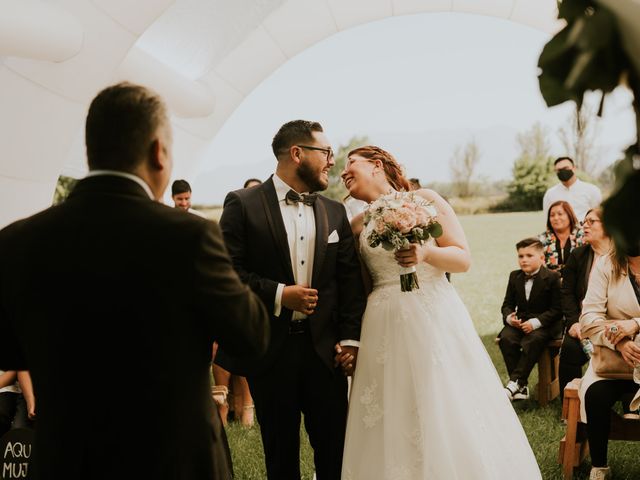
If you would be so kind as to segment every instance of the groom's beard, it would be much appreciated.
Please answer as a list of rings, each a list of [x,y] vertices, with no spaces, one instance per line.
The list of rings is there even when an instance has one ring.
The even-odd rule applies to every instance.
[[[297,172],[298,177],[308,186],[310,192],[323,191],[327,189],[328,185],[328,180],[326,183],[321,176],[321,171],[314,171],[311,165],[307,161],[302,161],[299,166]]]

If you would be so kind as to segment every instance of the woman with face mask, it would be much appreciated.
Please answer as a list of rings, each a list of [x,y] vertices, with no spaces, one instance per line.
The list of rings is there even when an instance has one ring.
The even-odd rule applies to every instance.
[[[562,276],[564,266],[572,250],[584,244],[584,232],[579,223],[572,207],[567,201],[560,200],[552,204],[549,209],[547,215],[547,229],[539,237],[544,247],[545,262],[545,266],[552,270],[558,270]]]

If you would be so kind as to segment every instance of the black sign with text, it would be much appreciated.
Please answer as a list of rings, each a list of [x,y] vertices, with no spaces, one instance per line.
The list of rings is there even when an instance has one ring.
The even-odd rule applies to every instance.
[[[0,439],[0,452],[2,455],[2,460],[0,470],[0,480],[19,479],[28,479],[29,466],[32,450],[32,444],[34,433],[32,429],[15,429],[8,432]]]

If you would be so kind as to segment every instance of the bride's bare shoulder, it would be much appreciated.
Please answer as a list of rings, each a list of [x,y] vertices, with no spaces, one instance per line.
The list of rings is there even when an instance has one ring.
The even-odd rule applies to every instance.
[[[361,232],[363,228],[364,224],[364,212],[362,212],[353,217],[350,223],[351,223],[351,228],[353,233],[357,238]]]
[[[428,200],[433,202],[438,210],[443,211],[447,211],[452,210],[450,204],[439,194],[433,190],[424,188],[415,191],[416,194]]]

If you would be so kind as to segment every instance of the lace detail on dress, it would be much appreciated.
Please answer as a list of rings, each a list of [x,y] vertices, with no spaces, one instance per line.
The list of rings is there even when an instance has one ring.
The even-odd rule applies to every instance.
[[[362,419],[367,428],[371,428],[375,426],[383,416],[383,411],[376,399],[376,391],[378,387],[377,381],[374,379],[370,386],[364,388],[363,393],[360,398],[360,402],[365,408],[365,414]]]
[[[377,364],[382,365],[387,361],[388,357],[388,351],[389,341],[387,335],[383,336],[379,345],[377,349],[376,362]]]

